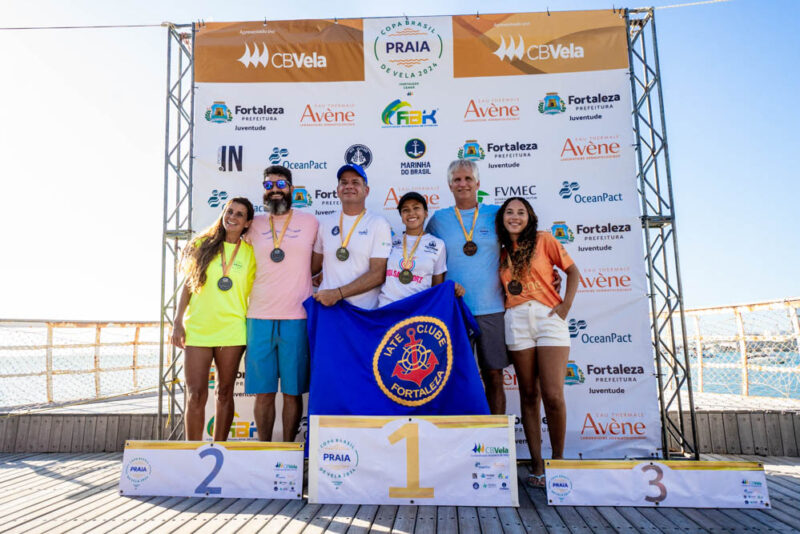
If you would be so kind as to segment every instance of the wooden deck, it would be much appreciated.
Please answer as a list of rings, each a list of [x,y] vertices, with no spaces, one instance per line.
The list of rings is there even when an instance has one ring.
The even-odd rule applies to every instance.
[[[549,532],[566,533],[611,532],[675,533],[682,532],[800,532],[800,462],[798,458],[704,455],[704,459],[739,459],[765,462],[772,510],[661,509],[621,507],[549,507],[543,491],[530,489],[520,484],[520,508],[400,506],[313,505],[304,500],[289,501],[275,500],[177,498],[160,497],[140,498],[119,497],[117,491],[121,462],[121,453],[21,454],[0,454],[0,532],[41,532],[51,534],[62,532],[120,532],[231,533],[235,532],[300,533],[366,533],[371,532],[476,534]],[[526,469],[520,466],[519,473],[523,477]]]

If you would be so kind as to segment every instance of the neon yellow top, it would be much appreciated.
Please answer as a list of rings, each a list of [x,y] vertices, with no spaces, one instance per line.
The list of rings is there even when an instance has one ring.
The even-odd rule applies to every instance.
[[[185,345],[190,346],[209,347],[246,345],[246,315],[249,296],[256,273],[256,262],[252,246],[243,240],[228,274],[234,285],[227,291],[221,291],[217,285],[218,280],[223,276],[221,257],[217,254],[206,269],[206,282],[197,293],[192,293],[184,317],[186,336]],[[236,245],[224,242],[225,257],[229,264]]]

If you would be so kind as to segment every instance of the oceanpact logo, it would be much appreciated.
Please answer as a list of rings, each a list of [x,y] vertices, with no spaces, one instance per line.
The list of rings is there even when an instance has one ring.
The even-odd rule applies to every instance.
[[[405,153],[408,157],[412,159],[417,160],[421,158],[425,155],[426,151],[426,144],[421,139],[417,138],[412,138],[405,143],[404,149]]]
[[[307,104],[304,108],[300,118],[299,124],[304,127],[325,126],[354,126],[356,121],[355,104]]]
[[[514,121],[519,120],[520,118],[519,98],[513,97],[505,98],[486,98],[470,99],[465,110],[463,118],[464,122]]]
[[[538,107],[538,111],[543,114],[554,115],[562,113],[566,110],[566,105],[563,99],[562,100],[558,94],[554,92],[552,93],[547,93],[543,99],[539,101]]]
[[[226,191],[222,190],[213,189],[208,200],[209,207],[216,208],[225,203],[228,198],[228,195]]]
[[[292,202],[292,207],[299,208],[303,208],[311,206],[313,204],[313,200],[305,186],[298,185],[294,187]]]
[[[149,462],[144,457],[135,457],[128,462],[123,468],[123,472],[125,476],[133,485],[136,488],[150,478],[152,472],[152,468]]]
[[[509,448],[502,446],[488,446],[482,443],[475,443],[471,451],[472,452],[471,456],[474,457],[499,456],[508,456],[509,452]]]
[[[623,413],[586,413],[580,435],[580,439],[585,440],[639,440],[648,438],[646,424],[642,419],[645,414],[621,412]]]
[[[485,151],[476,140],[467,140],[459,150],[457,155],[458,159],[463,159],[471,161],[479,161],[485,159]]]
[[[396,403],[405,406],[421,406],[433,400],[444,388],[448,381],[451,372],[453,360],[452,342],[448,326],[438,318],[427,316],[415,316],[399,322],[389,328],[375,352],[373,358],[373,374],[378,385],[384,394]]]
[[[345,163],[359,165],[364,168],[368,168],[373,159],[372,153],[368,146],[361,144],[353,144],[345,152],[344,157]]]
[[[418,79],[436,70],[441,60],[444,48],[442,39],[437,28],[428,22],[406,18],[388,23],[380,30],[373,43],[373,54],[382,72],[401,81],[401,86],[411,88],[418,84]]]
[[[565,380],[565,385],[570,386],[583,384],[585,381],[585,376],[582,370],[573,360],[569,360],[567,364],[567,370]]]
[[[246,68],[253,67],[285,69],[318,69],[327,67],[327,58],[316,51],[310,53],[302,52],[298,53],[282,52],[275,52],[271,54],[266,44],[262,41],[260,49],[258,43],[252,43],[252,49],[250,44],[245,43],[245,49],[243,55],[236,60]]]
[[[318,452],[319,472],[328,477],[337,489],[342,485],[343,479],[348,477],[356,471],[359,463],[359,454],[353,443],[345,439],[339,438],[332,438],[321,443]]]
[[[230,109],[227,106],[224,101],[216,101],[205,111],[205,117],[207,121],[214,123],[225,123],[233,120],[233,116]]]
[[[568,496],[572,490],[572,483],[570,479],[563,475],[557,475],[546,480],[550,491],[550,495],[554,496],[557,498],[562,499]]]
[[[563,181],[558,193],[561,198],[567,200],[572,199],[575,204],[587,204],[613,202],[621,202],[623,199],[623,193],[613,193],[605,192],[597,194],[580,194],[576,193],[580,188],[579,182],[575,181]]]
[[[560,153],[561,161],[576,161],[600,159],[612,159],[619,158],[621,154],[621,145],[617,140],[620,136],[594,136],[590,137],[567,137]]]
[[[564,244],[568,244],[574,242],[574,234],[565,221],[555,221],[551,227],[551,233],[560,243]]]
[[[396,99],[387,105],[381,114],[381,118],[384,128],[391,127],[407,127],[424,126],[433,127],[438,126],[435,114],[439,108],[430,111],[424,110],[404,109],[412,107],[410,103]]]
[[[252,439],[257,433],[257,429],[254,421],[240,421],[238,413],[234,412],[234,421],[232,422],[229,435],[231,439],[237,440],[235,439],[243,440]],[[213,415],[207,424],[206,431],[208,436],[214,436],[214,426],[215,418]]]
[[[275,165],[281,165],[292,170],[327,170],[327,161],[322,161],[309,160],[305,161],[294,161],[286,159],[289,155],[289,150],[281,147],[273,147],[272,151],[268,158],[270,164]]]
[[[243,149],[242,145],[235,146],[229,145],[227,146],[223,145],[218,148],[217,156],[217,160],[219,171],[224,172],[242,172]]]
[[[573,43],[565,44],[533,44],[526,48],[524,40],[519,34],[516,43],[513,37],[509,37],[507,44],[505,36],[501,36],[501,42],[497,50],[493,52],[501,61],[506,59],[510,61],[526,58],[531,61],[547,60],[554,59],[577,59],[584,58],[584,48]]]
[[[576,338],[580,336],[581,343],[595,344],[618,343],[632,343],[632,334],[617,333],[613,333],[598,335],[591,335],[582,331],[586,329],[589,324],[584,320],[577,320],[573,318],[569,322],[569,332],[571,338]]]

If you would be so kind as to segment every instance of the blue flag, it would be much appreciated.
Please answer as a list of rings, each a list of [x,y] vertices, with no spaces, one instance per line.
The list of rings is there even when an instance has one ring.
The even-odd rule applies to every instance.
[[[469,335],[478,332],[478,326],[463,300],[455,297],[453,282],[447,281],[430,289],[375,310],[365,310],[342,301],[331,307],[323,306],[311,298],[303,302],[308,314],[308,327],[311,357],[311,375],[308,413],[320,415],[479,415],[490,414],[479,372],[470,346]]]

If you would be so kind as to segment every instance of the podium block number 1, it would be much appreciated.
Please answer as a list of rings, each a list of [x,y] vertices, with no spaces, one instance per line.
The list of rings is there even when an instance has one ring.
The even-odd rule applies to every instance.
[[[420,488],[419,428],[418,423],[408,423],[402,426],[388,437],[390,444],[394,444],[403,439],[406,439],[406,487],[389,487],[389,498],[434,498],[434,488]]]
[[[215,463],[211,471],[208,475],[197,487],[194,492],[197,494],[210,495],[216,495],[221,494],[222,488],[218,486],[209,486],[209,485],[219,473],[224,461],[224,453],[219,449],[213,448],[209,448],[201,451],[198,455],[201,459],[211,455],[215,460]]]

